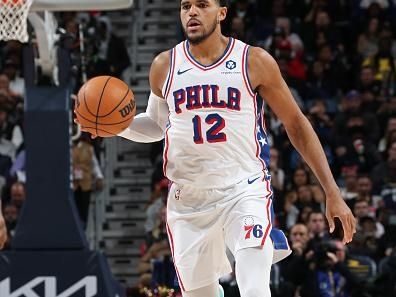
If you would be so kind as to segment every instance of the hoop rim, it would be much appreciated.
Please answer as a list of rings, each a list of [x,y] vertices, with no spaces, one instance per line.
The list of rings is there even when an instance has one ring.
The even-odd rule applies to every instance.
[[[0,2],[4,5],[17,6],[21,6],[25,4],[26,4],[26,0],[1,0]]]

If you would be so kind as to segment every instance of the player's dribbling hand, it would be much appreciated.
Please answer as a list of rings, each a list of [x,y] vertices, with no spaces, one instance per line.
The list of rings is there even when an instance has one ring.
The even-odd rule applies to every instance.
[[[76,124],[80,127],[81,131],[86,132],[91,134],[91,138],[93,139],[97,137],[97,135],[92,134],[92,132],[85,129],[84,129],[78,121],[76,115],[76,109],[73,110],[74,116],[75,116],[73,120],[75,124]],[[73,94],[71,96],[71,100],[72,98],[75,102],[77,99],[77,95]]]
[[[342,224],[343,230],[344,232],[343,243],[346,244],[352,241],[353,235],[356,231],[356,221],[351,211],[342,198],[338,191],[337,193],[326,198],[326,217],[329,223],[330,233],[334,231],[335,227],[334,218],[337,217],[339,218]]]
[[[80,124],[76,118],[75,117],[74,122],[75,124],[79,125],[79,126],[81,130],[81,131],[89,133],[91,135],[91,139],[94,139],[98,136],[94,134],[93,135],[91,130],[84,129]]]

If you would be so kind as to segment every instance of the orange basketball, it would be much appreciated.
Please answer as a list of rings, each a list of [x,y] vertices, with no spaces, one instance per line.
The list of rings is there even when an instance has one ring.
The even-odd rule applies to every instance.
[[[75,113],[78,121],[82,128],[94,135],[105,137],[115,136],[127,128],[132,121],[136,113],[136,106],[133,92],[126,83],[119,79],[111,76],[100,76],[92,78],[88,81],[80,88],[75,105]]]

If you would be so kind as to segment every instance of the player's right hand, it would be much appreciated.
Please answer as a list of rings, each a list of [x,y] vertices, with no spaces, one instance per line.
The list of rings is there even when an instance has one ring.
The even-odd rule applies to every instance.
[[[74,123],[78,125],[80,127],[81,131],[86,132],[90,134],[91,134],[91,139],[95,139],[97,136],[97,135],[92,133],[92,130],[88,130],[83,128],[78,121],[76,117],[74,120]]]
[[[74,120],[73,120],[75,124],[76,124],[80,127],[81,131],[86,132],[90,134],[91,134],[91,138],[93,139],[97,137],[97,135],[93,134],[91,130],[88,130],[81,126],[81,125],[78,121],[76,113],[76,109],[73,110],[74,116]],[[71,97],[73,100],[77,100],[77,95],[73,94],[72,93]]]

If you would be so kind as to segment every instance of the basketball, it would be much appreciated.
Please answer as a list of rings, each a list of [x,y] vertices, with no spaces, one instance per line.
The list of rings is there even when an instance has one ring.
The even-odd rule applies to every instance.
[[[126,83],[119,79],[111,76],[98,76],[87,81],[79,90],[75,104],[75,112],[77,119],[83,130],[90,132],[91,134],[103,137],[109,137],[117,135],[128,127],[134,118],[136,111],[136,106],[133,92]]]

